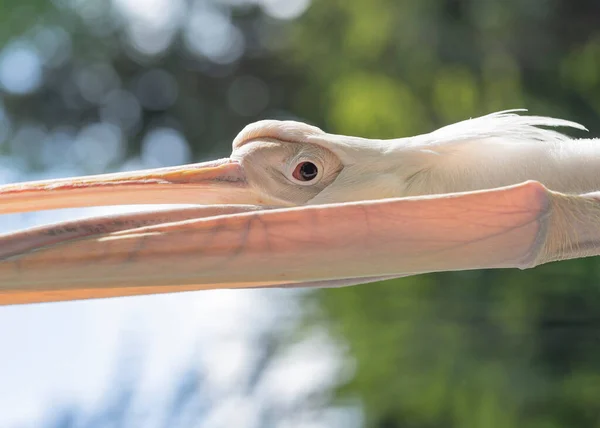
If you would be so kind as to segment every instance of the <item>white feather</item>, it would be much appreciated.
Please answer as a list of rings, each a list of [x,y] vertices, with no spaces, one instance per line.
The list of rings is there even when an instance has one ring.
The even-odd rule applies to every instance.
[[[540,128],[540,126],[553,127],[563,127],[574,128],[587,131],[585,127],[575,122],[556,118],[537,116],[523,116],[514,113],[528,111],[525,109],[514,109],[497,112],[479,117],[466,120],[442,127],[435,131],[425,135],[430,145],[446,144],[454,142],[476,140],[483,142],[487,140],[501,138],[503,144],[528,144],[535,141],[549,143],[567,141],[571,138],[556,131]]]
[[[412,180],[408,184],[406,194],[428,194],[479,190],[515,184],[529,180],[537,180],[554,190],[570,193],[580,193],[600,189],[600,141],[592,139],[575,139],[554,130],[539,127],[566,127],[587,131],[586,127],[571,121],[547,117],[519,115],[515,113],[526,110],[507,110],[449,125],[430,133],[412,138],[407,141],[397,140],[397,153],[407,155],[407,147],[413,154],[410,165],[421,165],[421,169],[411,175]]]

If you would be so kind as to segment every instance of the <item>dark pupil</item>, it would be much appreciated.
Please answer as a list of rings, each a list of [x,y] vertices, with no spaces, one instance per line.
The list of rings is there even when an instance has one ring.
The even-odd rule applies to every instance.
[[[300,170],[300,174],[301,176],[304,180],[309,181],[313,179],[317,176],[318,172],[318,169],[316,165],[310,162],[305,162],[301,165]]]

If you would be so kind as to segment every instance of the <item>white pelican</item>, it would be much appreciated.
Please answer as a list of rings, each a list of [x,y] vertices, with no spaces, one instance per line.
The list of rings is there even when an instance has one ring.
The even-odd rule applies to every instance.
[[[386,141],[330,134],[315,127],[292,121],[262,121],[246,126],[234,140],[232,155],[227,159],[177,167],[0,186],[0,214],[84,206],[146,204],[194,204],[198,207],[100,217],[50,225],[0,236],[0,305],[221,288],[340,286],[435,271],[489,268],[530,268],[546,262],[600,254],[600,191],[600,158],[600,140],[571,138],[540,126],[586,129],[576,123],[552,118],[520,115],[513,111],[500,112],[446,126],[428,134]]]

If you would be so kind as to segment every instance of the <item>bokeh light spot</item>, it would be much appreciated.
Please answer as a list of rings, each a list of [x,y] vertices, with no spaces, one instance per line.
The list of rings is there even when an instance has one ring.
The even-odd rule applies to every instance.
[[[230,19],[222,13],[215,10],[204,8],[196,8],[190,15],[183,34],[184,40],[189,50],[198,55],[206,57],[213,62],[219,64],[228,64],[237,60],[243,55],[245,48],[245,42],[244,37],[240,30],[230,22]]]
[[[112,163],[120,159],[124,150],[121,130],[117,126],[107,123],[95,123],[86,126],[80,131],[72,148],[69,152],[76,164],[80,164],[93,173],[102,172]]]
[[[169,47],[182,21],[186,8],[183,0],[113,0],[114,7],[129,21],[126,30],[130,45],[138,52],[150,56],[158,55]]]
[[[42,64],[41,59],[37,51],[31,44],[23,42],[13,42],[4,48],[0,55],[0,84],[7,92],[20,95],[29,93],[35,91],[41,85],[42,79]]]
[[[143,140],[141,157],[144,164],[149,167],[173,166],[188,163],[191,156],[190,150],[187,141],[183,135],[176,130],[169,128],[157,128],[150,131]]]
[[[275,18],[285,20],[290,20],[295,19],[302,15],[308,8],[310,4],[310,0],[262,0],[262,6],[265,13]]]
[[[68,156],[65,156],[75,143],[75,139],[77,134],[75,127],[69,126],[60,126],[55,128],[49,133],[44,141],[40,155],[41,162],[49,168],[65,168],[70,167]]]
[[[41,148],[46,137],[47,132],[45,127],[38,123],[29,122],[23,124],[16,129],[15,132],[10,141],[10,145],[12,154],[19,156],[31,163],[38,163],[40,159]]]

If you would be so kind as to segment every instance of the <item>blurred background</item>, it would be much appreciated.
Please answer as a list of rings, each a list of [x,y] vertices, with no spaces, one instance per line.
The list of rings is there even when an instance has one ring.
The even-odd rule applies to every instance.
[[[410,136],[453,122],[497,110],[525,107],[535,114],[556,116],[584,123],[594,137],[600,135],[600,3],[596,0],[224,0],[4,0],[0,2],[0,183],[155,167],[201,161],[227,155],[233,138],[246,123],[265,118],[290,118],[310,122],[330,132],[380,138]],[[424,275],[360,287],[303,292],[288,290],[217,291],[52,304],[0,307],[0,428],[200,427],[273,428],[600,427],[600,266],[596,258],[547,265],[530,271],[481,271]],[[105,208],[4,216],[0,220],[0,233],[67,218],[117,211]]]

